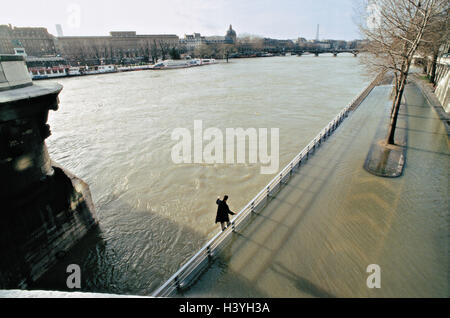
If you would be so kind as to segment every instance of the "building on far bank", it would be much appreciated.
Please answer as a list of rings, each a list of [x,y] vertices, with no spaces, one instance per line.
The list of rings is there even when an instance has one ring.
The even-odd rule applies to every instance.
[[[109,63],[119,63],[125,59],[129,59],[135,61],[140,61],[150,58],[152,48],[160,50],[165,48],[167,50],[172,47],[176,47],[179,42],[179,36],[169,34],[153,35],[139,35],[134,31],[112,31],[109,36],[65,36],[57,38],[57,48],[61,55],[65,57],[69,63],[73,65],[78,63],[85,64],[101,64],[106,61]]]
[[[185,46],[187,50],[193,50],[197,47],[205,43],[206,43],[206,41],[205,36],[201,36],[201,34],[199,33],[195,33],[191,35],[189,35],[185,34],[184,38],[180,39],[179,42],[180,44]]]
[[[26,54],[37,57],[53,55],[57,54],[55,45],[54,36],[49,33],[46,28],[40,27],[14,27],[10,25],[0,25],[0,54],[15,54],[15,49],[19,48],[24,49]]]
[[[363,49],[364,45],[366,44],[366,40],[355,40],[351,41],[337,40],[333,40],[331,39],[318,41],[316,40],[306,40],[305,38],[299,37],[296,43],[300,49],[306,49],[329,50],[359,50]]]
[[[232,29],[232,24],[228,29],[225,36],[203,36],[199,33],[195,33],[191,35],[185,35],[184,38],[180,39],[179,43],[184,46],[188,50],[194,50],[203,44],[237,44],[237,36],[236,31]]]
[[[330,49],[332,46],[333,45],[329,42],[325,41],[311,40],[307,40],[303,38],[299,38],[297,41],[297,44],[300,49],[306,49],[325,50]]]
[[[295,44],[292,40],[283,40],[268,38],[264,38],[263,41],[263,49],[268,50],[277,50],[290,49],[294,48]]]
[[[331,49],[337,50],[346,49],[347,47],[347,42],[342,40],[334,40],[331,39],[327,40],[322,40],[323,43],[327,43],[329,44]]]

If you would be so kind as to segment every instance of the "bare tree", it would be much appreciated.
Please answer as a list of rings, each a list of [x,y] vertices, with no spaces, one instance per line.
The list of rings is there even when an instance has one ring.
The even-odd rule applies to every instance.
[[[445,44],[449,42],[449,34],[450,32],[448,23],[449,11],[449,7],[447,7],[442,13],[441,15],[437,15],[436,18],[431,21],[430,26],[424,34],[422,42],[417,51],[424,57],[424,61],[428,76],[431,83],[436,84],[435,81],[437,62],[439,55],[440,48]]]
[[[371,69],[377,71],[391,71],[394,76],[393,104],[391,114],[391,122],[386,140],[386,144],[394,144],[395,130],[399,111],[412,60],[419,46],[424,41],[424,36],[429,30],[434,21],[439,17],[448,5],[448,0],[366,0],[364,6],[367,10],[364,19],[364,23],[359,26],[369,42],[366,47],[367,55],[366,63]]]
[[[101,49],[98,44],[99,43],[93,43],[90,48],[91,55],[93,60],[92,64],[96,65],[100,65],[101,63],[102,58],[101,55]]]
[[[213,50],[209,44],[203,43],[195,48],[194,53],[196,57],[205,58],[210,57],[214,54]]]
[[[170,43],[168,41],[160,40],[159,43],[160,50],[162,58],[162,60],[165,60],[169,53],[170,47]]]
[[[114,64],[116,63],[115,58],[116,57],[114,51],[114,50],[111,44],[108,44],[108,48],[110,60],[110,64]]]
[[[86,48],[83,44],[79,44],[81,45],[78,45],[71,51],[75,53],[70,53],[72,57],[75,64],[76,65],[86,65],[87,56],[87,52]]]
[[[108,55],[109,52],[107,44],[106,46],[105,44],[102,48],[102,54],[105,60],[106,65],[107,64],[110,64],[110,59]]]
[[[180,60],[181,58],[180,52],[177,46],[172,46],[169,50],[169,55],[171,59],[176,60]]]
[[[238,40],[237,48],[239,52],[243,53],[247,53],[251,52],[260,51],[264,48],[264,39],[258,36],[250,35],[245,35],[241,37]]]
[[[222,44],[220,48],[220,53],[221,57],[226,59],[227,63],[228,62],[230,54],[236,52],[236,46],[233,44]]]
[[[149,41],[144,42],[146,43],[141,43],[141,45],[139,49],[140,50],[140,54],[143,59],[143,60],[145,63],[149,63],[150,59],[150,53],[151,49],[150,48],[151,46]]]
[[[152,63],[155,64],[157,62],[158,58],[158,47],[156,41],[157,40],[153,40],[153,42],[150,49],[150,54],[152,59]]]

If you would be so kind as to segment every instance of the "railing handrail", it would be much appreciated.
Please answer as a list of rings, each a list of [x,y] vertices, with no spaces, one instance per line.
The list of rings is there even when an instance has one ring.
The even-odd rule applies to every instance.
[[[171,287],[176,288],[183,283],[178,281],[179,277],[186,273],[189,275],[196,269],[196,266],[190,268],[193,263],[197,261],[201,262],[212,253],[211,247],[215,245],[217,246],[221,243],[234,231],[235,226],[239,224],[253,211],[251,208],[258,204],[270,194],[270,190],[275,188],[282,180],[285,177],[293,171],[297,165],[312,149],[316,147],[317,143],[321,143],[323,137],[331,131],[336,129],[339,124],[358,100],[372,90],[383,77],[384,74],[380,74],[367,86],[333,119],[293,158],[265,187],[242,208],[230,222],[231,226],[229,227],[224,231],[220,231],[213,237],[172,276],[151,295],[155,297],[161,296],[162,292],[175,282],[175,286]],[[232,231],[230,231],[230,227],[234,230]],[[204,255],[202,259],[199,258]]]

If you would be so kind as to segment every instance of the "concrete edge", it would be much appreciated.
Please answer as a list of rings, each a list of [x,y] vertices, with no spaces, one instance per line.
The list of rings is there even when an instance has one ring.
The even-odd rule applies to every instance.
[[[404,168],[406,161],[406,147],[398,146],[384,145],[378,142],[373,143],[363,166],[365,170],[374,175],[381,177],[392,178],[396,178],[402,176]]]

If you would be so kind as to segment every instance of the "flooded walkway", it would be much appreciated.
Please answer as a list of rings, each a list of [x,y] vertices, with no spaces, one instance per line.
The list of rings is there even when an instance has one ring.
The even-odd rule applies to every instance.
[[[267,206],[258,214],[253,215],[250,222],[236,233],[211,266],[191,288],[178,296],[195,297],[448,297],[448,140],[444,126],[417,88],[411,84],[406,93],[407,107],[402,109],[400,116],[406,117],[406,124],[398,129],[406,131],[408,140],[406,164],[403,176],[393,179],[376,177],[365,171],[363,165],[378,128],[388,113],[390,86],[376,87],[364,102],[322,146]],[[366,285],[368,274],[366,270],[369,264],[378,264],[381,269],[381,289],[369,289]]]

